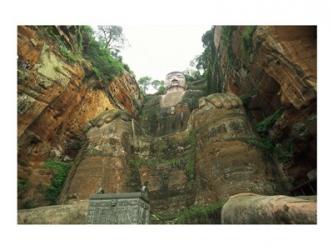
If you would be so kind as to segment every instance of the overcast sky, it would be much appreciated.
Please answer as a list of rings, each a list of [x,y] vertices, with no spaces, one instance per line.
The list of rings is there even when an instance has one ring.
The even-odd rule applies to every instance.
[[[129,44],[121,53],[123,57],[123,62],[127,64],[135,74],[137,79],[146,75],[158,80],[164,80],[166,74],[174,70],[182,71],[189,67],[190,61],[196,56],[201,54],[203,50],[201,38],[204,33],[212,27],[206,25],[200,26],[165,26],[123,26],[123,33]]]

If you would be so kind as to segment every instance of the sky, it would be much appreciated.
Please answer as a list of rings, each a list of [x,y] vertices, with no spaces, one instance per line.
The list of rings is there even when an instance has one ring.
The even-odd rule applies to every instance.
[[[182,71],[190,67],[190,61],[202,53],[203,49],[201,39],[202,35],[212,27],[208,25],[184,26],[170,26],[165,25],[161,26],[123,26],[123,33],[129,44],[121,53],[124,63],[128,64],[130,68],[135,74],[137,79],[143,76],[149,76],[157,80],[164,80],[167,73],[174,71]]]

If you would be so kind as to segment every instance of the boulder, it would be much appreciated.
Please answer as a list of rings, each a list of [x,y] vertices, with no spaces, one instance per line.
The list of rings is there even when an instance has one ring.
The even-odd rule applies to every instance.
[[[268,196],[260,195],[252,193],[241,193],[230,197],[223,207],[221,215],[222,224],[317,224],[317,211],[316,196],[311,196],[291,197],[282,195]]]

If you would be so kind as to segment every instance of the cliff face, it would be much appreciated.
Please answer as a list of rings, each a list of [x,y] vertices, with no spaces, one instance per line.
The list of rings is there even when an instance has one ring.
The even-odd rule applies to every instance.
[[[141,97],[134,77],[126,71],[106,83],[94,76],[91,62],[83,56],[80,47],[82,36],[79,27],[53,27],[51,31],[46,27],[19,27],[18,34],[18,146],[19,208],[55,204],[66,204],[62,206],[21,213],[21,223],[33,223],[39,215],[47,216],[54,211],[61,211],[61,216],[54,220],[70,222],[71,218],[62,212],[67,208],[74,212],[81,211],[79,221],[84,223],[84,208],[79,201],[86,200],[99,189],[103,189],[106,193],[139,191],[144,182],[148,184],[153,223],[219,223],[222,204],[231,196],[245,192],[251,192],[264,195],[281,194],[291,195],[316,194],[316,27],[268,27],[214,26],[212,35],[209,60],[212,64],[207,79],[208,94],[202,88],[203,81],[189,83],[188,88],[179,93]],[[50,221],[43,217],[42,221]]]
[[[264,145],[289,178],[292,185],[291,190],[302,193],[301,186],[311,179],[315,179],[316,159],[316,90],[317,86],[316,57],[316,26],[215,26],[213,30],[217,72],[214,76],[220,76],[215,83],[220,85],[224,92],[231,92],[239,96],[244,103],[248,115],[260,136]]]
[[[140,104],[139,89],[134,77],[126,72],[106,84],[106,88],[95,88],[100,81],[91,76],[91,67],[90,62],[84,59],[81,54],[77,53],[77,60],[73,62],[67,58],[65,53],[59,53],[64,49],[52,38],[48,27],[28,27],[20,26],[18,32],[18,147],[19,207],[25,206],[27,207],[51,203],[45,194],[50,190],[50,185],[56,174],[54,169],[46,167],[45,162],[55,161],[66,163],[65,167],[70,166],[86,140],[84,129],[87,123],[105,110],[124,110],[135,118]],[[69,44],[66,50],[74,53],[78,42],[77,38],[78,28],[74,27],[53,27],[52,32],[57,34],[61,39]]]

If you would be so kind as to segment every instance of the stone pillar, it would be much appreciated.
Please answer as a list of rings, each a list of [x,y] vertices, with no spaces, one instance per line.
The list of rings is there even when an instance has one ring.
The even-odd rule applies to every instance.
[[[149,224],[150,208],[149,202],[147,194],[139,192],[135,192],[133,193],[123,193],[101,194],[96,194],[92,196],[89,201],[89,207],[88,211],[87,224]]]

